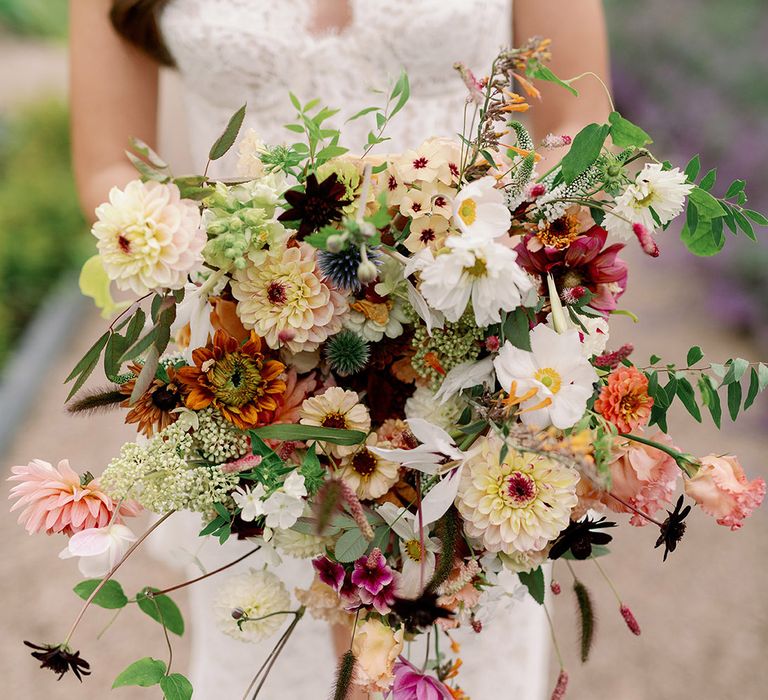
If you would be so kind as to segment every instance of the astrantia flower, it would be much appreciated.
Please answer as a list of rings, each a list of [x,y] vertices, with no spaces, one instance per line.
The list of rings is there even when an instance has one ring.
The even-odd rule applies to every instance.
[[[129,183],[124,190],[112,188],[109,197],[110,201],[99,206],[96,210],[97,220],[92,229],[103,265],[110,279],[114,280],[119,288],[140,295],[156,289],[182,289],[190,273],[199,269],[202,262],[201,252],[207,241],[205,231],[200,227],[201,220],[198,203],[181,198],[178,187],[173,184],[162,184],[152,181],[145,183],[137,180]]]
[[[380,441],[375,433],[370,433],[366,439],[365,444],[343,459],[338,477],[355,489],[357,497],[363,500],[370,500],[382,496],[399,480],[399,464],[389,460],[368,448],[373,447],[388,448],[389,444]]]
[[[59,675],[58,681],[70,670],[82,683],[82,676],[87,676],[91,673],[89,663],[80,657],[80,651],[71,651],[66,645],[60,644],[55,645],[51,644],[40,645],[24,640],[24,644],[34,650],[31,654],[34,658],[41,662],[41,668],[47,668]]]
[[[505,203],[503,191],[495,187],[496,181],[494,177],[488,176],[474,181],[463,187],[455,198],[454,203],[453,219],[455,223],[464,234],[482,236],[486,238],[494,238],[505,234],[509,229],[511,222],[511,214]]]
[[[519,452],[511,447],[501,463],[500,458],[503,442],[499,437],[493,436],[478,439],[479,449],[465,464],[456,501],[457,507],[464,520],[464,528],[467,535],[480,541],[485,548],[492,552],[503,552],[511,554],[518,551],[541,550],[569,525],[571,509],[577,504],[576,487],[580,477],[576,470],[543,455]]]
[[[422,672],[405,658],[400,656],[394,667],[394,684],[392,690],[391,700],[451,700],[455,697],[446,686],[437,679]]]
[[[571,428],[582,416],[593,391],[593,383],[597,381],[597,373],[581,352],[581,343],[577,330],[569,330],[561,334],[544,325],[537,325],[531,333],[531,352],[517,348],[507,341],[494,361],[494,367],[501,387],[508,394],[512,405],[519,405],[520,418],[524,423],[544,427],[551,424],[560,429]]]
[[[161,431],[177,420],[179,415],[176,409],[185,405],[179,383],[174,380],[175,373],[172,367],[167,369],[168,380],[156,377],[147,389],[135,403],[131,404],[129,397],[120,404],[125,408],[130,408],[125,418],[125,424],[138,424],[139,431],[150,438],[156,431]],[[132,394],[135,384],[135,379],[124,383],[120,387],[120,391],[128,397]],[[133,365],[130,369],[138,376],[141,370],[141,366]]]
[[[371,422],[367,408],[360,402],[360,398],[356,392],[345,390],[339,387],[331,387],[321,394],[307,399],[303,402],[300,414],[300,423],[304,425],[312,425],[339,429],[358,430],[366,433],[370,430]],[[336,456],[353,452],[356,448],[328,444],[323,446]]]
[[[654,401],[648,394],[648,377],[634,366],[629,367],[620,365],[612,371],[595,404],[595,410],[601,414],[606,420],[614,424],[621,433],[628,433],[635,429],[644,425],[648,422]]]
[[[249,572],[229,577],[216,594],[214,602],[214,611],[219,629],[227,635],[244,642],[258,642],[274,633],[285,621],[285,616],[273,613],[290,610],[290,596],[283,583],[274,573],[266,570],[252,570]],[[233,618],[232,613],[236,608],[243,611],[239,621]]]
[[[633,224],[640,223],[650,232],[656,225],[651,209],[655,213],[660,224],[664,225],[682,212],[686,197],[695,186],[687,181],[687,176],[677,168],[666,170],[659,163],[648,163],[627,188],[615,201],[613,209],[606,212],[604,225],[608,232],[622,239],[630,239],[633,235]]]
[[[324,281],[316,263],[314,250],[310,245],[302,244],[296,247],[257,251],[251,254],[252,265],[235,272],[232,284],[232,293],[238,301],[237,311],[244,326],[255,330],[271,348],[287,347],[293,353],[315,349],[330,336],[338,332],[342,326],[342,316],[349,310],[344,296]]]
[[[729,527],[732,531],[741,528],[744,519],[763,502],[766,491],[765,481],[760,478],[749,481],[736,457],[709,455],[701,459],[701,464],[695,476],[685,480],[685,491],[707,514],[717,518],[717,523]]]
[[[269,421],[278,406],[278,399],[286,391],[286,384],[282,376],[285,366],[279,361],[267,359],[263,353],[260,339],[255,335],[242,346],[233,338],[222,331],[217,331],[211,344],[193,351],[195,366],[179,368],[175,374],[184,389],[186,407],[196,411],[212,406],[218,410],[224,418],[243,431]]]
[[[421,292],[431,307],[444,313],[446,319],[454,322],[459,320],[471,299],[475,320],[480,327],[500,322],[500,312],[513,310],[529,302],[529,296],[533,288],[531,279],[516,262],[517,256],[513,250],[486,237],[474,236],[463,237],[451,236],[446,241],[447,251],[439,255],[421,271]]]
[[[315,174],[311,173],[306,179],[303,191],[296,189],[285,191],[284,196],[289,208],[278,217],[279,221],[284,222],[301,221],[295,237],[300,240],[322,227],[342,218],[344,206],[350,204],[350,200],[346,199],[347,189],[334,172],[319,183]]]
[[[386,692],[391,686],[394,678],[393,671],[395,661],[403,648],[403,628],[395,630],[375,618],[369,618],[363,622],[358,624],[352,645],[352,650],[357,660],[355,667],[354,683],[370,693],[375,692]]]
[[[82,530],[74,534],[70,539],[66,548],[59,553],[59,558],[64,559],[79,557],[78,568],[83,575],[90,578],[99,578],[108,573],[125,554],[136,538],[132,531],[124,525],[118,524],[112,524],[105,527]]]
[[[30,534],[41,532],[48,534],[61,533],[70,536],[82,530],[105,527],[113,517],[117,505],[110,496],[102,490],[97,479],[81,478],[70,466],[68,460],[61,460],[55,469],[50,463],[36,459],[25,465],[13,466],[9,481],[21,482],[11,488],[9,497],[19,499],[11,506],[11,511],[23,508],[18,520]],[[119,516],[136,516],[141,508],[129,500],[121,505]]]

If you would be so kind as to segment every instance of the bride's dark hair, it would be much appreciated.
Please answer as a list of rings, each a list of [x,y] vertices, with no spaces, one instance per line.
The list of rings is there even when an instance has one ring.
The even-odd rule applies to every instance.
[[[173,65],[174,61],[164,42],[157,19],[158,12],[168,0],[113,0],[110,15],[111,22],[120,35],[143,49],[162,64],[167,65]]]

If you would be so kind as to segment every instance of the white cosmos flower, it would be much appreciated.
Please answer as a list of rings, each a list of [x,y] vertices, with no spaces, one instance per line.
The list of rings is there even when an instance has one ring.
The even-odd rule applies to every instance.
[[[649,231],[653,231],[656,225],[651,209],[655,212],[660,222],[663,226],[682,212],[686,197],[693,188],[693,184],[687,182],[687,176],[678,168],[663,170],[661,164],[648,163],[637,176],[635,181],[614,201],[614,209],[606,213],[604,224],[607,231],[621,239],[630,239],[634,235],[632,225],[639,222]]]
[[[213,337],[215,330],[211,321],[211,307],[209,301],[209,295],[216,295],[226,284],[228,279],[222,278],[221,282],[217,284],[215,290],[204,291],[202,286],[189,283],[185,287],[185,297],[177,307],[175,320],[171,327],[171,333],[174,337],[188,324],[190,335],[188,345],[183,351],[184,359],[192,365],[192,353],[195,349],[206,345],[210,336]]]
[[[447,373],[434,397],[435,401],[443,404],[459,394],[464,389],[471,388],[482,384],[489,388],[493,387],[494,377],[493,359],[489,356],[478,361],[468,361],[461,363],[453,368]]]
[[[102,528],[89,528],[76,533],[70,538],[67,547],[59,554],[59,558],[64,559],[79,557],[78,568],[83,575],[90,578],[98,578],[102,577],[113,568],[116,563],[122,558],[132,544],[137,538],[129,528],[121,524],[113,524]]]
[[[496,188],[496,179],[490,175],[474,181],[463,187],[454,200],[453,221],[464,234],[477,235],[489,238],[493,238],[503,235],[509,230],[511,223],[511,214],[505,203],[503,191]]]
[[[408,599],[415,599],[422,593],[425,586],[430,580],[435,570],[435,552],[440,551],[440,542],[433,538],[429,538],[426,532],[420,537],[417,517],[405,509],[401,509],[391,503],[384,503],[377,510],[378,514],[388,523],[400,540],[399,546],[402,558],[402,570],[397,586],[398,597]]]
[[[524,423],[545,427],[551,424],[560,429],[570,428],[583,416],[588,400],[593,392],[593,383],[597,381],[597,375],[593,367],[583,355],[578,331],[572,328],[561,335],[546,325],[538,325],[531,333],[531,352],[524,351],[506,342],[493,362],[497,377],[503,390],[520,401],[521,418]]]
[[[477,236],[451,236],[446,241],[447,251],[439,255],[421,271],[421,292],[431,307],[444,313],[446,319],[454,322],[461,318],[471,298],[475,318],[479,326],[484,327],[501,321],[500,311],[511,311],[526,303],[533,288],[533,281],[516,262],[517,256],[515,251],[488,238]]]
[[[579,320],[585,328],[583,329],[577,326],[570,318],[566,317],[566,325],[567,329],[577,329],[581,342],[581,349],[585,358],[589,358],[595,355],[599,355],[604,352],[608,342],[610,334],[610,328],[607,320],[601,316],[592,316],[580,315]],[[546,320],[547,325],[554,328],[552,315],[548,314]]]
[[[240,516],[243,521],[250,522],[265,514],[264,506],[265,490],[263,485],[259,483],[250,489],[239,487],[232,493],[232,497],[236,504],[241,510]]]

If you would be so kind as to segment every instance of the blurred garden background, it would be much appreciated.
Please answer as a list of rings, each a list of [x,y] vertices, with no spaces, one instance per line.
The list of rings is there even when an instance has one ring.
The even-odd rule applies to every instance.
[[[627,634],[609,592],[596,576],[589,576],[601,620],[593,660],[578,668],[570,591],[555,602],[559,632],[574,681],[568,698],[756,700],[765,696],[768,673],[762,654],[768,646],[768,566],[768,514],[760,512],[736,535],[694,516],[690,536],[663,567],[651,532],[640,529],[621,536],[609,566],[618,586],[645,628],[639,641]],[[607,0],[617,108],[656,137],[656,151],[683,163],[700,152],[705,171],[715,162],[721,167],[715,191],[720,194],[735,177],[746,177],[751,209],[768,210],[768,8],[764,0],[725,2],[689,0]],[[18,348],[41,343],[30,330],[55,291],[75,289],[78,266],[90,254],[91,240],[78,206],[70,171],[66,93],[66,0],[0,0],[0,372],[4,389],[18,379]],[[695,259],[685,253],[672,230],[658,238],[663,256],[655,262],[633,249],[628,255],[634,280],[622,302],[641,317],[640,325],[616,321],[616,331],[634,343],[641,358],[655,351],[671,361],[681,361],[689,345],[701,344],[715,362],[739,355],[750,360],[768,359],[768,248],[765,229],[757,231],[758,243],[728,235],[724,253],[712,259]],[[27,538],[5,509],[0,509],[0,522],[7,559],[0,575],[0,595],[7,599],[0,651],[8,696],[28,699],[76,697],[80,690],[70,677],[57,684],[49,674],[39,675],[19,639],[44,639],[62,631],[77,608],[75,596],[67,599],[64,584],[78,581],[73,565],[55,559],[60,543]],[[35,395],[19,397],[3,389],[4,401],[30,404],[25,424],[0,449],[4,466],[35,456],[51,461],[66,457],[98,472],[121,439],[112,418],[76,419],[64,414],[61,381],[99,328],[98,316],[80,303],[64,347],[54,348],[47,366],[26,367]],[[717,445],[739,453],[750,475],[768,477],[766,462],[768,406],[764,400],[739,426],[725,425],[723,435],[693,423],[682,410],[673,414],[671,430],[678,443],[703,453]],[[162,655],[163,641],[149,623],[139,619],[127,638],[106,637],[102,647],[83,652],[97,670],[84,688],[86,697],[106,697],[113,676],[135,656],[130,646],[152,643],[148,653]],[[147,566],[166,584],[178,578],[142,556],[125,578],[146,584],[139,568]],[[146,697],[122,688],[121,698]],[[98,627],[96,623],[82,634],[83,644]],[[10,404],[0,407],[0,414],[12,413]],[[183,666],[184,643],[178,651]]]

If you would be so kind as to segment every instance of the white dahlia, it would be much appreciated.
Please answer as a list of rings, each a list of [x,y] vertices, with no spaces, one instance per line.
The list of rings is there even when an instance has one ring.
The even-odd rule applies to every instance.
[[[257,332],[271,348],[287,347],[293,353],[314,350],[326,339],[341,329],[343,315],[349,310],[346,298],[323,280],[317,267],[313,247],[303,243],[296,247],[254,251],[250,254],[251,264],[244,269],[235,271],[232,286],[233,294],[238,301],[237,312],[244,326]]]
[[[291,604],[290,596],[282,581],[272,572],[264,570],[250,570],[252,571],[229,577],[219,590],[214,601],[214,611],[218,626],[222,632],[236,639],[246,642],[258,642],[274,633],[286,620],[287,616],[272,614],[282,611],[288,611]],[[238,611],[240,620],[247,618],[238,625],[238,620],[233,617],[233,611]]]
[[[109,202],[101,204],[95,211],[97,219],[92,228],[93,235],[98,239],[97,246],[105,271],[121,290],[130,290],[139,295],[158,289],[180,289],[184,287],[189,274],[199,270],[202,264],[202,250],[208,240],[202,226],[198,203],[190,200],[182,199],[177,185],[134,180],[122,190],[116,187],[110,191]]]
[[[580,478],[577,471],[546,456],[520,452],[510,448],[503,461],[498,460],[504,443],[499,437],[481,437],[477,444],[479,448],[465,463],[456,500],[457,507],[464,520],[465,531],[468,536],[479,541],[489,551],[510,554],[542,549],[568,525],[571,511],[577,503],[576,486]]]

